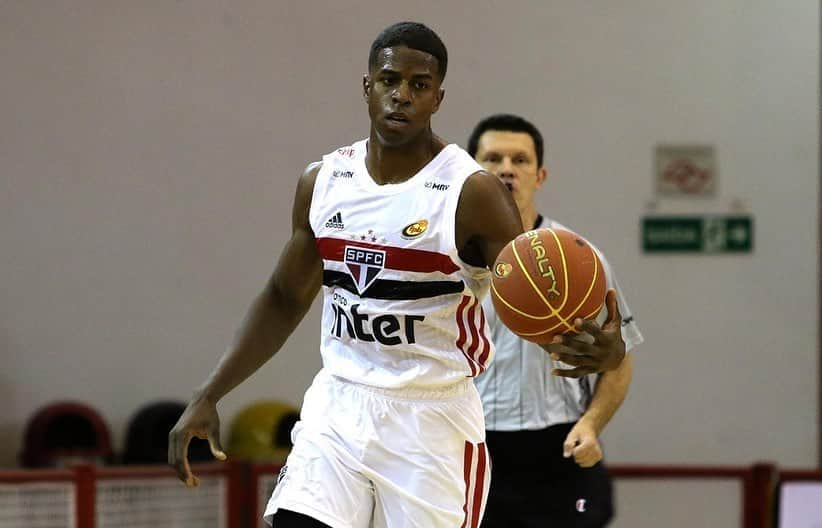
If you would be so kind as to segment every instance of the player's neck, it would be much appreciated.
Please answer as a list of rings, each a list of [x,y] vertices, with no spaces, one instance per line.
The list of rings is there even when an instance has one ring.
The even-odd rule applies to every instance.
[[[434,158],[446,146],[443,140],[432,133],[430,129],[410,142],[399,146],[389,146],[381,142],[376,133],[372,130],[368,143],[365,164],[372,179],[378,184],[394,184],[403,182],[412,177]]]

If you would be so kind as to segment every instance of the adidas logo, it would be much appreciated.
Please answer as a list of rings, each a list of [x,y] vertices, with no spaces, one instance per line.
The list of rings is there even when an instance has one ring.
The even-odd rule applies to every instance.
[[[341,212],[338,211],[335,215],[330,218],[325,224],[325,228],[340,229],[344,229],[344,224],[342,219]]]

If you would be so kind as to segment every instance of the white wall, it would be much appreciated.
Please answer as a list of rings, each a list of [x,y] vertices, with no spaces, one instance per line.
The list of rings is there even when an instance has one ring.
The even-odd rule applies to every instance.
[[[0,465],[14,463],[25,421],[41,404],[66,397],[89,402],[101,410],[119,439],[134,410],[158,398],[185,398],[214,366],[253,296],[265,281],[289,232],[290,205],[297,176],[304,165],[337,146],[367,134],[368,121],[359,90],[371,39],[387,24],[407,17],[427,22],[442,35],[451,54],[444,104],[434,128],[448,139],[462,144],[475,120],[491,112],[512,111],[530,117],[546,134],[550,182],[540,199],[545,211],[594,239],[615,265],[648,343],[638,351],[632,394],[606,435],[610,461],[746,464],[761,458],[796,467],[817,463],[818,311],[817,287],[819,22],[818,2],[693,1],[550,2],[422,2],[394,5],[373,0],[276,2],[227,0],[34,2],[0,1],[0,383]],[[720,195],[708,203],[659,203],[659,210],[726,211],[731,199],[740,199],[756,219],[756,251],[742,256],[649,256],[639,253],[638,223],[652,197],[652,147],[659,142],[710,142],[718,147]],[[278,398],[297,403],[319,365],[316,309],[277,357],[220,404],[225,421],[254,398]]]
[[[649,479],[624,479],[616,478],[614,484],[615,518],[611,528],[636,528],[664,526],[674,528],[700,528],[737,527],[742,526],[743,485],[740,479],[687,479],[671,480]]]

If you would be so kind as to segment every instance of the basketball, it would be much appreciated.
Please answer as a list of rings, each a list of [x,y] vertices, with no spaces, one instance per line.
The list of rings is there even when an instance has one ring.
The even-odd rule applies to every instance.
[[[603,305],[606,293],[606,282],[602,264],[592,246],[579,235],[563,229],[540,228],[523,233],[506,245],[497,257],[492,272],[491,294],[493,303],[500,320],[513,332],[524,339],[539,343],[548,343],[556,334],[577,333],[573,323],[576,318],[591,319],[598,315]]]

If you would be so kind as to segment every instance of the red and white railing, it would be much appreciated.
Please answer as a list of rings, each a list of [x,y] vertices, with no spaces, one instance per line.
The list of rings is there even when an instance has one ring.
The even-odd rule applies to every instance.
[[[229,463],[196,465],[192,469],[201,479],[199,488],[187,489],[177,480],[172,470],[164,466],[80,466],[70,469],[0,471],[0,528],[157,528],[194,526],[220,528],[263,528],[262,514],[276,481],[280,464]],[[822,515],[807,509],[798,512],[796,508],[822,506],[822,470],[779,470],[774,464],[762,463],[749,466],[696,466],[610,465],[609,469],[615,481],[617,512],[615,526],[678,526],[664,517],[693,518],[692,526],[740,526],[744,528],[794,528],[796,517],[808,522],[809,516]]]

